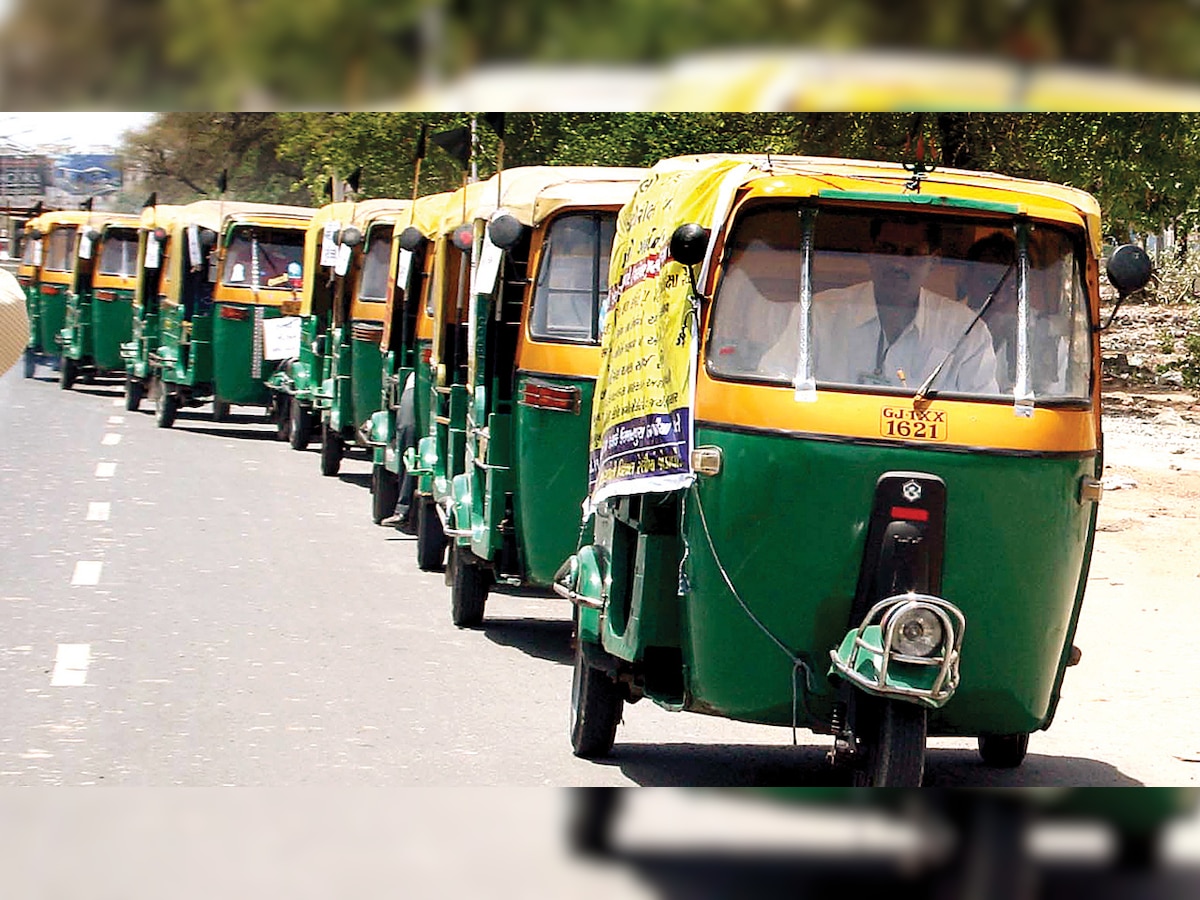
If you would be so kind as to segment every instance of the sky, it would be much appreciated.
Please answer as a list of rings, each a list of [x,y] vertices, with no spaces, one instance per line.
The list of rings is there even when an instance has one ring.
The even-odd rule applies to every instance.
[[[45,149],[64,149],[80,152],[95,152],[118,149],[123,132],[147,125],[155,114],[150,112],[0,112],[0,138],[7,138],[32,150]]]

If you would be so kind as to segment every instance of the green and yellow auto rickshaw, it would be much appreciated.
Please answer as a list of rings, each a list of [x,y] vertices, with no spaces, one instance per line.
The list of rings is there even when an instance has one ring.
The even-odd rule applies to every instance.
[[[419,439],[416,450],[406,453],[406,468],[415,478],[413,513],[416,519],[418,567],[428,572],[441,567],[446,553],[445,514],[451,498],[451,478],[463,470],[466,441],[466,413],[468,397],[468,311],[474,212],[481,203],[494,205],[496,189],[495,176],[491,180],[466,184],[448,198],[432,249],[433,267],[427,310],[432,320],[430,343],[431,386],[428,396],[428,432]]]
[[[181,278],[180,302],[163,297],[160,348],[160,389],[157,393],[157,423],[170,428],[181,405],[196,406],[212,398],[214,420],[223,421],[232,405],[267,406],[271,396],[265,383],[273,362],[298,354],[300,294],[303,283],[302,259],[306,226],[314,210],[307,208],[251,203],[200,201],[182,209],[171,243],[172,276]]]
[[[1019,766],[1031,733],[1049,727],[1057,708],[1083,598],[1100,494],[1099,207],[1077,189],[983,173],[813,158],[701,156],[660,162],[618,220],[592,431],[589,508],[595,511],[595,538],[564,563],[555,588],[578,605],[571,737],[577,755],[603,756],[612,746],[623,703],[648,696],[662,705],[748,721],[808,728],[834,737],[833,757],[865,784],[916,785],[922,780],[927,735],[977,737],[986,764]],[[1109,279],[1123,294],[1143,286],[1151,272],[1144,252],[1124,246],[1109,261]]]
[[[354,202],[340,201],[320,207],[309,221],[305,234],[303,265],[304,276],[299,305],[300,339],[295,356],[278,362],[274,371],[265,382],[271,395],[270,404],[281,438],[286,438],[294,450],[303,450],[308,446],[314,427],[320,421],[314,410],[314,394],[319,391],[324,363],[326,337],[332,315],[335,290],[340,280],[335,273],[341,232],[353,216]]]
[[[138,216],[94,213],[78,234],[71,288],[67,295],[63,329],[59,332],[62,351],[60,382],[63,389],[70,389],[80,374],[86,377],[125,369],[120,347],[130,339],[132,324],[132,300],[136,281],[139,220]]]
[[[452,621],[461,628],[480,625],[491,584],[548,590],[563,559],[578,546],[580,508],[587,489],[586,451],[593,384],[599,361],[599,302],[606,293],[607,273],[617,213],[646,174],[644,168],[530,167],[503,171],[493,209],[477,207],[474,223],[476,262],[468,311],[468,366],[465,458],[462,470],[455,470],[445,532],[452,537],[449,569]]]
[[[314,400],[321,419],[320,471],[325,476],[337,475],[347,442],[366,447],[370,417],[380,409],[383,323],[393,268],[391,251],[396,224],[407,213],[411,200],[376,199],[355,203],[353,219],[340,238],[343,254],[348,254],[342,285],[335,291],[332,318],[328,333],[321,388]]]
[[[167,273],[167,261],[171,255],[168,251],[176,220],[183,206],[150,204],[143,208],[139,221],[135,283],[131,306],[130,339],[121,345],[120,351],[125,367],[125,409],[135,412],[151,388],[157,386],[158,352],[161,336],[160,320],[161,310],[160,302],[173,280]]]
[[[87,223],[90,213],[82,211],[50,211],[30,220],[25,227],[25,250],[18,271],[18,279],[26,290],[27,313],[30,324],[30,342],[25,355],[25,375],[32,378],[37,359],[49,357],[57,365],[61,358],[61,331],[64,323],[67,297],[71,287],[78,230]]]
[[[404,456],[429,429],[429,412],[433,381],[431,344],[433,328],[434,240],[453,191],[419,197],[395,225],[392,252],[392,286],[388,292],[381,342],[381,408],[371,416],[366,438],[373,451],[372,490],[372,518],[378,524],[394,516],[405,478],[412,480],[405,466]],[[409,486],[405,499],[405,527],[414,531],[416,506],[411,503],[415,483]]]

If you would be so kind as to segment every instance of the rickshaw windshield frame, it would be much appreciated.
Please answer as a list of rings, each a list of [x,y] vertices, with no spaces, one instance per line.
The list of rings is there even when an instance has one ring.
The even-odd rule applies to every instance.
[[[904,396],[942,396],[1016,405],[1090,405],[1095,374],[1091,337],[1095,322],[1088,289],[1086,244],[1082,228],[977,210],[898,209],[797,198],[789,201],[750,199],[735,211],[725,236],[718,278],[706,320],[703,350],[707,375],[718,380],[793,386],[798,401],[816,400],[816,389]]]
[[[305,234],[304,228],[294,228],[239,222],[229,225],[224,245],[220,284],[224,287],[287,291],[293,290],[288,274],[288,266],[295,262],[303,269]],[[258,261],[258,284],[254,283],[254,261],[256,252]]]

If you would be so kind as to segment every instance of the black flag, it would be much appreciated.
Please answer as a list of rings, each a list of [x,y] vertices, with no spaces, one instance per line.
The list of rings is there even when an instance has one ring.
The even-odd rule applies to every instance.
[[[361,179],[363,172],[363,166],[359,165],[345,182],[349,190],[357,194],[359,190]]]
[[[459,127],[436,133],[430,136],[433,143],[444,150],[452,157],[460,163],[461,168],[466,169],[469,163],[471,155],[471,140],[470,129],[464,125]]]
[[[219,193],[223,194],[226,192],[228,184],[228,169],[223,169],[217,180],[217,185]]]
[[[414,163],[422,161],[426,153],[428,127],[428,123],[422,123],[420,133],[417,144],[416,152],[414,158]]]
[[[43,200],[38,200],[33,209],[32,214],[33,218],[41,215],[43,211]]]
[[[143,204],[143,209],[157,206],[157,192],[153,191],[146,199]]]
[[[332,199],[333,195],[333,179],[331,175],[325,183],[323,193],[325,197]]]
[[[85,201],[82,202],[79,207],[82,210],[88,211],[92,211],[94,202],[94,197],[90,197]]]
[[[505,113],[486,113],[482,114],[483,121],[490,127],[500,140],[503,140],[505,136]]]

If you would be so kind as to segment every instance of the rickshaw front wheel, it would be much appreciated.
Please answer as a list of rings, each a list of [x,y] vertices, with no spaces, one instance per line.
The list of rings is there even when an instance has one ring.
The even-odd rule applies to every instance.
[[[374,524],[378,525],[394,514],[400,487],[399,478],[380,464],[374,464],[372,472],[372,513]]]
[[[983,762],[988,766],[995,768],[1015,768],[1020,766],[1028,752],[1029,734],[1007,734],[1005,735],[983,735],[978,738],[978,751]]]
[[[327,423],[322,423],[320,462],[321,474],[325,476],[336,476],[339,471],[343,453],[343,439],[331,429]]]
[[[857,786],[884,787],[920,787],[923,779],[927,724],[926,709],[916,704],[873,697],[864,697],[859,700],[859,714],[856,730],[864,746],[864,764],[857,774]]]
[[[301,451],[306,449],[311,439],[313,427],[312,413],[307,409],[295,398],[290,398],[288,416],[289,414],[289,442],[292,449]]]
[[[131,375],[127,375],[125,389],[125,409],[128,411],[137,411],[143,398],[145,391],[143,382],[139,379]]]
[[[474,628],[482,624],[486,602],[490,585],[490,572],[482,566],[475,563],[473,554],[466,547],[456,547],[452,555],[453,579],[451,586],[451,610],[453,624],[460,628]]]
[[[214,396],[212,403],[212,418],[214,422],[220,423],[225,422],[228,418],[230,410],[230,406],[229,402],[221,400]]]
[[[161,428],[170,428],[174,424],[179,407],[179,400],[177,396],[168,392],[165,384],[160,387],[157,398],[155,411],[156,425]]]
[[[29,379],[33,378],[36,370],[37,356],[35,352],[31,348],[27,348],[24,353],[24,378]]]
[[[77,362],[73,359],[64,355],[62,359],[60,370],[60,387],[64,390],[71,390],[78,374],[78,367]]]
[[[622,717],[624,700],[620,685],[608,676],[606,672],[591,665],[586,661],[583,641],[576,637],[572,686],[571,741],[574,755],[589,759],[604,758],[610,753],[615,742],[616,732]]]
[[[444,563],[446,548],[446,538],[434,502],[426,499],[419,502],[417,517],[417,566],[423,571],[437,571]]]
[[[577,787],[570,791],[567,827],[568,842],[570,850],[584,855],[604,856],[612,853],[612,841],[613,821],[618,812],[622,797],[620,788],[609,786],[605,787]]]

